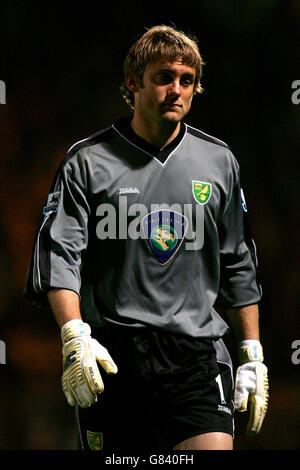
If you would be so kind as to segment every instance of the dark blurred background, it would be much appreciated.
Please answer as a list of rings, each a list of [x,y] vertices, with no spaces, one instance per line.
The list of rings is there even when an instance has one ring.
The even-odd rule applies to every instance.
[[[61,389],[61,343],[58,329],[51,315],[40,311],[23,297],[23,290],[36,229],[47,193],[58,165],[72,144],[109,125],[117,118],[128,114],[128,110],[120,95],[123,61],[130,45],[147,28],[159,23],[172,24],[198,37],[200,50],[206,63],[203,79],[205,93],[196,99],[187,120],[192,125],[227,142],[240,163],[243,187],[246,196],[253,235],[257,246],[264,296],[261,306],[261,334],[270,381],[270,402],[269,411],[259,437],[250,439],[244,435],[248,416],[236,415],[236,449],[300,449],[300,365],[292,362],[293,341],[299,339],[298,235],[299,181],[298,159],[299,155],[300,105],[292,102],[292,82],[300,79],[299,43],[300,1],[260,0],[233,1],[200,0],[186,3],[124,2],[115,4],[62,2],[56,5],[52,3],[2,1],[0,24],[1,71],[0,78],[6,85],[6,104],[0,104],[1,138],[1,205],[0,220],[1,236],[0,293],[1,297],[0,338],[6,345],[6,364],[0,364],[0,450],[57,450],[77,449],[76,425],[73,410],[67,403]],[[228,342],[233,356],[237,351],[230,335]]]

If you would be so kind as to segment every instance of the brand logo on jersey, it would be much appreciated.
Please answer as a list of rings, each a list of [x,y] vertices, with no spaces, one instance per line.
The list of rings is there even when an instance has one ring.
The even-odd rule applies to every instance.
[[[89,446],[91,450],[102,450],[103,448],[103,433],[101,432],[93,432],[88,430],[87,433],[87,439]]]
[[[151,252],[161,264],[166,264],[172,259],[177,252],[185,236],[188,225],[188,219],[183,215],[177,212],[168,210],[160,210],[149,213],[142,219],[142,224],[146,242]]]
[[[212,186],[210,183],[193,180],[192,185],[193,195],[198,204],[205,205],[209,200],[211,196],[212,190]]]
[[[131,194],[135,194],[135,193],[139,194],[140,192],[140,190],[136,187],[123,187],[119,188],[119,195]]]
[[[224,412],[231,415],[232,413],[229,407],[222,405],[218,405],[218,411]]]

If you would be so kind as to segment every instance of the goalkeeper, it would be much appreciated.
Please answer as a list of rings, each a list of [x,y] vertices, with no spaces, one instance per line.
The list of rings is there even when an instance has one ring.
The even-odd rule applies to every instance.
[[[194,95],[202,93],[201,80],[203,61],[195,39],[171,27],[159,26],[150,29],[130,48],[125,63],[125,80],[121,90],[132,114],[116,121],[111,126],[72,146],[58,171],[44,207],[28,272],[25,295],[41,306],[50,306],[61,331],[63,362],[62,387],[69,405],[74,406],[83,449],[102,449],[106,452],[172,450],[233,449],[234,429],[234,410],[249,413],[248,435],[259,434],[267,410],[268,398],[268,378],[260,339],[258,306],[262,293],[257,281],[255,249],[246,224],[247,209],[240,185],[239,165],[227,144],[185,123],[184,119],[190,109]],[[234,378],[230,356],[223,340],[230,327],[221,311],[226,311],[238,341],[239,366]]]

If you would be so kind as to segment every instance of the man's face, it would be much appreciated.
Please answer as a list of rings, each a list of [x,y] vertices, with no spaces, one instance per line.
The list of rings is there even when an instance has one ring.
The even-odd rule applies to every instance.
[[[195,74],[195,69],[178,61],[170,63],[164,60],[160,60],[148,66],[143,75],[142,84],[136,85],[135,96],[135,113],[147,120],[153,121],[161,125],[166,124],[166,122],[173,123],[178,123],[190,111],[194,90]]]

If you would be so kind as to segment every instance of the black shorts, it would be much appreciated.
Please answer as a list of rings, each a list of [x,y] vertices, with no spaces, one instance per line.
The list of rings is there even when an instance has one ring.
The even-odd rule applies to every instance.
[[[186,439],[199,434],[210,432],[224,432],[233,435],[233,405],[232,400],[233,382],[230,358],[222,340],[215,342],[209,339],[195,339],[177,334],[171,334],[161,330],[113,327],[93,330],[92,336],[105,346],[118,366],[119,372],[115,375],[108,375],[100,368],[105,387],[104,392],[98,396],[98,402],[87,409],[76,408],[81,445],[84,450],[103,449],[104,452],[131,451],[138,453],[149,452],[157,450],[170,451],[179,443]]]

